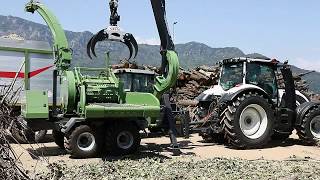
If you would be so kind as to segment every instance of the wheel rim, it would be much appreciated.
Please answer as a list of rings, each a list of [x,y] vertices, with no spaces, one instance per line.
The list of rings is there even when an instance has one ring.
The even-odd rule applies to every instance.
[[[249,138],[252,139],[257,139],[261,137],[265,132],[267,128],[268,123],[268,119],[266,111],[259,105],[257,104],[251,104],[246,107],[242,112],[240,116],[239,123],[240,121],[240,128],[244,135]]]
[[[320,116],[318,116],[314,117],[311,121],[310,126],[310,130],[312,134],[315,138],[320,139]]]
[[[80,150],[85,151],[91,151],[95,146],[95,139],[94,135],[88,132],[86,132],[81,134],[80,134],[77,140],[77,145]]]
[[[133,138],[134,140],[132,133],[131,133],[128,131],[122,131],[122,132],[118,134],[117,139],[117,143],[119,148],[124,149],[128,149],[133,145],[134,141]]]

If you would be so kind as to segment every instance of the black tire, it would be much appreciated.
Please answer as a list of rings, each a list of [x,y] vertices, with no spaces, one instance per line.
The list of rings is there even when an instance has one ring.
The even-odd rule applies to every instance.
[[[275,131],[274,132],[274,133],[271,137],[272,140],[283,141],[289,138],[292,133],[282,133]]]
[[[210,134],[204,133],[199,133],[199,136],[201,136],[203,140],[203,142],[208,143],[212,143],[223,144],[224,142],[224,136],[226,136],[222,133],[214,133]]]
[[[179,114],[174,117],[176,125],[177,136],[180,137],[185,137],[187,133],[187,130],[185,126],[185,121],[188,120],[189,120],[188,115],[186,114]]]
[[[65,149],[64,144],[64,135],[65,137],[64,133],[63,133],[59,131],[53,130],[52,133],[52,135],[54,139],[54,141],[59,148],[64,149]]]
[[[36,131],[35,134],[35,142],[40,143],[38,142],[42,142],[45,138],[47,133],[47,130],[39,130],[41,131]]]
[[[81,125],[77,127],[76,127],[66,139],[64,146],[66,150],[70,153],[73,158],[89,158],[97,156],[98,150],[98,145],[94,131],[87,125]]]
[[[306,100],[301,96],[296,94],[296,100],[297,104],[296,102],[297,106],[297,107],[302,104],[306,102],[310,101],[310,98],[306,95],[302,93],[304,96],[308,98],[308,101]]]
[[[271,104],[269,104],[268,100],[256,93],[249,93],[247,94],[243,94],[236,98],[227,108],[224,112],[223,117],[225,137],[229,144],[234,147],[239,148],[255,148],[260,147],[264,145],[269,142],[271,137],[273,133],[274,115]],[[253,125],[253,127],[257,127],[257,125],[253,124],[257,117],[263,117],[263,119],[257,119],[260,121],[255,123],[258,124],[258,128],[253,135],[249,135],[250,131],[244,128],[249,128]],[[241,119],[240,117],[243,112],[247,113]],[[261,126],[261,121],[264,121],[263,126]],[[240,129],[242,124],[243,128],[244,130]]]
[[[16,141],[21,144],[26,144],[33,143],[37,142],[35,140],[35,134],[32,130],[28,129],[24,129],[22,130],[16,127],[13,127],[10,131],[12,136],[14,139],[14,141]]]
[[[320,140],[320,126],[319,128],[320,122],[320,107],[312,107],[305,115],[302,120],[302,122],[300,126],[296,128],[299,138],[305,142],[311,144],[313,144]]]
[[[131,154],[137,151],[138,147],[140,146],[141,138],[139,132],[139,130],[136,125],[132,122],[117,122],[115,123],[109,124],[107,128],[105,142],[105,148],[108,154],[113,155],[126,155]]]

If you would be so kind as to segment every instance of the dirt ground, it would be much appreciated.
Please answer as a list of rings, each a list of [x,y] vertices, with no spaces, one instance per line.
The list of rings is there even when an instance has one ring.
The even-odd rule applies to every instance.
[[[140,153],[145,153],[146,156],[165,156],[169,158],[183,158],[187,156],[190,157],[190,156],[201,159],[206,159],[218,157],[231,158],[238,158],[248,160],[256,160],[260,159],[269,160],[286,160],[294,158],[297,159],[305,159],[320,160],[320,147],[314,146],[309,146],[302,143],[295,134],[285,141],[284,142],[276,141],[271,142],[269,146],[262,149],[240,150],[232,149],[223,145],[203,142],[201,137],[194,133],[189,139],[179,138],[178,139],[183,154],[179,156],[172,156],[172,152],[170,148],[170,141],[168,137],[143,139],[139,152]],[[12,145],[16,151],[25,168],[31,172],[36,173],[44,170],[48,163],[63,162],[69,165],[81,165],[100,162],[103,158],[81,159],[72,159],[65,151],[58,148],[52,141],[50,133],[47,137],[47,142],[41,144],[27,145],[22,145],[14,144]],[[37,152],[33,151],[37,149]]]

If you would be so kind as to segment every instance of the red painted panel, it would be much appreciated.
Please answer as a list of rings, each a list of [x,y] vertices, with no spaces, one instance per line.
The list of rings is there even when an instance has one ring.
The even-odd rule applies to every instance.
[[[54,66],[52,65],[42,68],[36,70],[29,73],[29,78],[36,76],[41,73],[51,68],[52,67]],[[0,78],[13,78],[15,77],[17,72],[12,72],[0,71]],[[18,78],[24,78],[24,73],[20,72],[18,74]]]

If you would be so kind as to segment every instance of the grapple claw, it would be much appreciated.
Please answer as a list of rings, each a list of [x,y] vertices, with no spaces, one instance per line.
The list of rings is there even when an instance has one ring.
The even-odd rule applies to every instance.
[[[133,55],[133,51],[135,52],[134,55],[134,59],[137,55],[138,51],[138,46],[137,42],[133,36],[133,35],[129,33],[125,33],[121,31],[120,30],[118,26],[109,26],[108,28],[100,31],[95,35],[91,38],[87,45],[87,53],[90,58],[91,58],[91,52],[90,54],[91,51],[93,55],[96,56],[95,49],[96,44],[100,41],[105,41],[103,40],[110,41],[115,41],[123,43],[128,47],[129,51],[130,54],[129,59],[131,59]]]
[[[103,30],[99,31],[96,35],[94,35],[92,40],[91,43],[90,47],[93,55],[96,57],[97,57],[96,53],[95,52],[95,47],[97,43],[97,42],[102,41],[106,39],[108,39],[108,34],[105,33],[105,30]]]
[[[87,44],[87,55],[88,55],[91,60],[92,58],[90,50],[91,44],[93,38],[92,36]]]
[[[124,41],[133,46],[135,50],[135,53],[134,58],[136,58],[138,51],[138,46],[137,42],[133,36],[132,34],[128,33],[126,34],[125,35]],[[130,57],[132,57],[132,53],[130,53]]]

